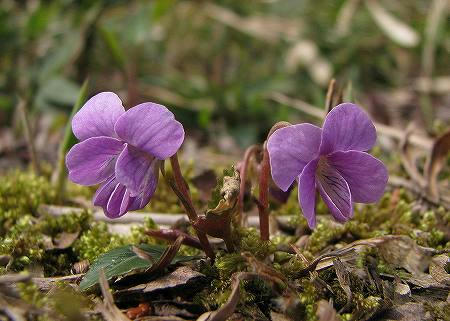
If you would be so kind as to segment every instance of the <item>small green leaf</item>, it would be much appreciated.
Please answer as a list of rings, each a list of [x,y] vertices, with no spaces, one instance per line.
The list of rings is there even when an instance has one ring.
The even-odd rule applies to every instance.
[[[109,280],[113,277],[123,275],[138,269],[146,269],[151,267],[152,263],[137,256],[135,252],[132,249],[132,245],[127,245],[112,250],[100,256],[91,266],[89,270],[84,277],[80,284],[80,289],[83,291],[98,283],[99,279],[99,270],[104,269],[107,280]],[[142,244],[138,247],[147,253],[156,260],[157,262],[167,247],[160,245],[154,245]],[[178,255],[172,260],[171,264],[189,261],[198,258],[197,256],[182,256]]]

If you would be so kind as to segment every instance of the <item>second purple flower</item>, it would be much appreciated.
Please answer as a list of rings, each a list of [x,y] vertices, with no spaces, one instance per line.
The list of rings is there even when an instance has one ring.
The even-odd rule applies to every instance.
[[[269,137],[267,148],[269,153],[272,176],[275,183],[285,192],[296,179],[298,182],[299,201],[308,224],[312,229],[316,224],[315,206],[317,189],[333,216],[338,222],[345,222],[353,216],[353,202],[364,203],[376,202],[383,194],[388,178],[387,170],[383,163],[366,152],[376,143],[376,129],[367,114],[355,104],[344,103],[333,108],[326,118],[322,129],[309,123],[288,126],[277,130]]]
[[[103,92],[98,94],[90,99],[86,103],[74,117],[72,121],[73,132],[80,142],[72,147],[66,158],[66,164],[69,171],[69,179],[81,185],[92,185],[101,184],[94,196],[94,205],[101,206],[108,217],[113,218],[120,217],[128,211],[140,209],[147,205],[156,189],[159,173],[159,166],[160,162],[174,155],[180,147],[184,139],[184,130],[182,124],[175,120],[173,114],[164,106],[149,102],[140,104],[126,111],[119,97],[111,92]]]

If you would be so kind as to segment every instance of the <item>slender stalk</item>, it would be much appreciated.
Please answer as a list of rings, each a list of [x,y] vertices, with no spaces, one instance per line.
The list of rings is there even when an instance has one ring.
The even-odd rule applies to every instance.
[[[35,174],[40,175],[40,166],[35,147],[31,131],[31,128],[27,112],[25,107],[26,103],[23,99],[19,98],[19,101],[17,107],[19,111],[24,129],[25,138],[26,138],[29,155],[31,159],[33,170]]]
[[[246,220],[243,215],[244,211],[244,203],[245,187],[247,172],[249,165],[250,160],[253,155],[262,148],[258,145],[251,145],[245,152],[244,157],[240,172],[240,189],[238,201],[238,210],[239,208],[238,214],[236,220],[240,225],[245,225]]]
[[[267,140],[263,147],[263,158],[261,166],[259,181],[259,198],[258,205],[260,224],[260,235],[262,240],[269,240],[270,233],[269,230],[269,187],[270,167],[270,163],[269,154],[267,148]],[[268,135],[267,139],[278,129],[291,125],[290,123],[286,122],[277,122],[271,129]]]
[[[269,211],[268,213],[269,201],[268,197],[269,191],[269,176],[270,170],[269,155],[267,149],[266,144],[264,144],[262,165],[259,180],[259,200],[258,205],[260,224],[260,235],[262,240],[269,240]]]
[[[170,158],[171,164],[176,186],[180,193],[174,190],[174,191],[180,199],[186,210],[188,216],[196,232],[198,238],[207,256],[211,258],[214,262],[215,256],[214,252],[211,246],[205,233],[196,229],[193,223],[197,220],[198,216],[193,205],[188,186],[182,175],[179,163],[177,153]]]

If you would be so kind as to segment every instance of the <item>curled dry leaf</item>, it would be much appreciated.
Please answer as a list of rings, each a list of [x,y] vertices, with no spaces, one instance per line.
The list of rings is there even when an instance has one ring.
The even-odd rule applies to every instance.
[[[352,291],[350,287],[350,275],[345,266],[340,260],[339,258],[335,258],[333,261],[333,265],[334,265],[338,281],[340,285],[344,291],[347,297],[347,301],[346,303],[339,312],[340,313],[344,312],[346,310],[350,307],[352,300]]]
[[[428,192],[433,199],[437,200],[439,199],[438,176],[441,170],[445,163],[447,155],[450,151],[450,129],[436,139],[433,144],[429,159],[428,158],[425,171],[425,175],[427,182]]]
[[[429,268],[430,275],[438,282],[442,284],[444,284],[450,286],[450,274],[446,271],[450,271],[450,259],[448,255],[447,254],[443,254],[441,255],[435,256],[431,261]]]
[[[206,215],[199,216],[197,220],[193,224],[195,228],[211,236],[220,238],[224,240],[229,251],[232,251],[234,247],[231,238],[231,221],[233,216],[237,213],[238,209],[237,205],[238,201],[240,186],[240,181],[239,174],[235,169],[233,176],[224,176],[223,181],[223,185],[220,191],[221,198],[217,206],[213,209],[207,210]]]
[[[422,273],[427,270],[434,252],[430,249],[417,245],[415,241],[406,236],[398,235],[400,236],[394,236],[384,237],[385,241],[378,246],[382,258],[388,263],[397,268],[403,268],[413,274],[417,274]]]
[[[60,233],[57,235],[52,239],[49,237],[44,237],[45,249],[48,250],[60,250],[65,249],[69,247],[73,244],[74,241],[76,241],[79,235],[79,231],[77,231],[73,233],[65,232]]]
[[[89,260],[85,260],[87,259],[80,261],[75,263],[72,267],[71,269],[71,273],[74,274],[86,273],[88,270],[90,266],[90,264]]]
[[[221,306],[218,310],[214,311],[210,311],[203,314],[196,321],[224,321],[228,319],[234,312],[239,301],[240,297],[240,281],[246,280],[257,279],[262,279],[276,285],[279,280],[274,279],[274,277],[263,273],[245,272],[237,272],[232,275],[232,290],[230,295],[226,303]]]
[[[413,127],[409,126],[407,127],[404,137],[400,141],[399,146],[400,144],[400,157],[403,167],[406,171],[412,180],[422,188],[425,188],[426,182],[424,178],[419,172],[416,165],[416,159],[412,154],[409,142],[409,139],[412,134]]]
[[[205,276],[199,272],[193,270],[187,266],[181,266],[174,271],[168,274],[144,284],[140,284],[124,290],[119,291],[118,294],[123,295],[127,295],[133,292],[146,293],[146,294],[153,293],[164,291],[172,291],[177,289],[181,289],[187,286],[191,286],[195,287],[201,283],[205,280]]]
[[[318,318],[319,321],[337,321],[341,320],[337,317],[337,313],[332,304],[332,303],[325,300],[320,300],[317,305],[317,310],[316,314]]]

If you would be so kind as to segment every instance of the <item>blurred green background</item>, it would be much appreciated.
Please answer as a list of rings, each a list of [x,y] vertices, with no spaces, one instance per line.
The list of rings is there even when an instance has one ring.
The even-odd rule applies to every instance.
[[[89,96],[101,91],[113,91],[119,94],[127,108],[144,101],[160,102],[171,109],[197,141],[210,144],[240,148],[262,141],[273,123],[278,120],[303,121],[311,118],[272,97],[282,93],[324,109],[326,88],[331,78],[336,78],[347,99],[361,103],[380,122],[397,125],[397,119],[417,119],[432,133],[436,121],[445,123],[449,118],[450,35],[448,13],[448,2],[444,0],[245,0],[189,1],[164,0],[146,1],[95,0],[27,1],[1,0],[0,8],[0,127],[10,129],[17,125],[16,107],[20,98],[25,101],[35,132],[43,126],[42,117],[48,119],[46,128],[61,133],[84,80],[89,78]],[[224,136],[232,142],[220,144]]]

